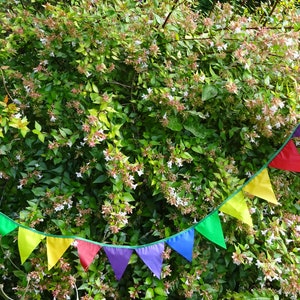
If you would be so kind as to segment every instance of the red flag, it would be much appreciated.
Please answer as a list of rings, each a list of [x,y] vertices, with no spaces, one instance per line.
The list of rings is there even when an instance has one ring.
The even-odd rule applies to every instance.
[[[81,264],[85,271],[89,268],[90,265],[93,261],[96,255],[101,248],[102,247],[98,245],[93,243],[82,240],[76,240],[78,253],[80,261]]]
[[[269,166],[274,168],[291,171],[298,172],[300,172],[300,154],[297,149],[295,145],[293,140],[290,140],[283,148],[275,158],[270,162]]]

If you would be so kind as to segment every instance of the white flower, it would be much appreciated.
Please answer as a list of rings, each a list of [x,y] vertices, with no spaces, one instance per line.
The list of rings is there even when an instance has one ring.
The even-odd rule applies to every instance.
[[[53,114],[50,119],[51,122],[55,122],[56,120],[56,118]]]
[[[58,205],[53,209],[57,212],[60,211],[64,209],[64,205],[62,204],[60,204]]]
[[[139,176],[140,176],[145,172],[141,169],[137,170],[138,177]]]
[[[182,161],[182,159],[180,158],[176,158],[176,164],[178,167],[182,167],[183,166]]]
[[[25,91],[28,93],[29,93],[31,89],[30,88],[29,86],[24,86]]]
[[[48,38],[40,38],[40,42],[44,45],[46,44],[48,40],[46,39]]]
[[[255,264],[259,269],[261,266],[263,266],[263,263],[258,260],[257,260]]]
[[[82,178],[82,173],[80,172],[76,172],[76,177],[78,178]]]

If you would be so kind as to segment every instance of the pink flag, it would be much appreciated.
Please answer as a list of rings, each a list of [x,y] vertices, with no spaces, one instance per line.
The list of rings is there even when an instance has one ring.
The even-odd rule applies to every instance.
[[[270,162],[269,166],[274,168],[291,171],[298,172],[300,172],[300,154],[297,149],[295,145],[293,140],[290,140],[283,148],[275,158]]]
[[[135,249],[135,250],[139,256],[152,272],[153,272],[156,277],[160,278],[163,260],[162,253],[163,255],[164,247],[164,243],[158,243],[160,244],[155,244],[153,245]]]
[[[101,248],[102,247],[98,245],[93,243],[82,240],[76,240],[78,253],[80,261],[81,264],[86,272],[90,265],[93,261],[96,255],[99,251]]]

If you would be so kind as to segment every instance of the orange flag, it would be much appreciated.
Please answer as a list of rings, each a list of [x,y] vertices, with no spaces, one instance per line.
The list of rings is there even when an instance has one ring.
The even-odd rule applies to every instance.
[[[277,200],[272,187],[267,168],[262,171],[249,182],[243,189],[246,193],[247,192],[252,195],[256,196],[274,204],[278,204]]]
[[[67,238],[51,237],[47,237],[47,250],[48,266],[48,270],[50,270],[58,261],[62,256],[67,249],[72,243],[75,240],[72,238]]]
[[[221,211],[238,219],[252,227],[253,225],[251,216],[248,209],[247,204],[244,198],[243,192],[241,190],[223,205],[220,207],[220,211]]]
[[[29,230],[22,227],[19,227],[18,234],[18,246],[21,260],[21,264],[23,264],[33,251],[39,244],[41,241],[45,236],[44,236],[39,233],[32,230]]]

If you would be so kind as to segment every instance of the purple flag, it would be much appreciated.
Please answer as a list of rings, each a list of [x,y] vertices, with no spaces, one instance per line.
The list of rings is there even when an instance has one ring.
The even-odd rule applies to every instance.
[[[295,137],[300,137],[300,125],[298,125],[298,126],[294,133],[292,137],[294,138]]]
[[[156,244],[149,246],[135,249],[136,252],[143,261],[154,274],[156,277],[160,278],[163,260],[162,253],[163,255],[164,247],[164,243],[158,243],[160,244]]]
[[[123,248],[107,247],[103,247],[104,250],[108,258],[116,276],[117,280],[121,279],[125,271],[131,256],[133,250],[128,248]]]
[[[166,242],[169,246],[180,254],[189,261],[192,261],[193,250],[194,240],[194,228],[189,230],[168,239]]]

